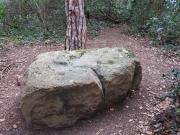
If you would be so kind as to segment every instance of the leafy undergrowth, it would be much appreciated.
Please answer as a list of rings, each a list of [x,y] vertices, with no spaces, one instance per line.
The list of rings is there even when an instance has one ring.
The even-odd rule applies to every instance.
[[[180,69],[173,69],[169,74],[163,75],[166,79],[170,80],[171,84],[171,85],[167,87],[169,91],[168,93],[159,97],[161,100],[159,104],[158,104],[154,107],[154,111],[157,113],[151,117],[150,118],[149,123],[143,126],[141,126],[141,129],[145,129],[146,134],[153,135],[169,135],[180,134]]]
[[[170,44],[169,44],[165,45],[164,44],[161,48],[161,51],[158,53],[160,54],[170,58],[175,57],[180,57],[180,46],[176,45],[178,46]]]

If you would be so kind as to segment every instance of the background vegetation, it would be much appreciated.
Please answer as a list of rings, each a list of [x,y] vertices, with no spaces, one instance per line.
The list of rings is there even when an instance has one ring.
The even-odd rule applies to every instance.
[[[154,41],[154,45],[163,45],[165,49],[172,49],[176,50],[179,49],[180,39],[180,0],[85,0],[85,7],[86,13],[90,13],[90,18],[88,21],[89,30],[93,30],[92,31],[94,35],[98,35],[97,32],[99,28],[103,25],[107,25],[107,20],[109,20],[108,24],[125,23],[130,27],[126,30],[132,34],[137,33],[141,35],[141,36],[150,35]],[[35,39],[43,40],[43,39],[51,37],[53,39],[52,41],[58,40],[62,40],[65,34],[66,24],[64,0],[4,0],[0,0],[0,34],[1,38],[9,36],[19,44],[24,44],[31,43]]]
[[[57,40],[62,40],[66,28],[65,23],[65,12],[64,1],[62,0],[29,0],[11,0],[7,1],[1,1],[0,4],[0,35],[2,40],[2,37],[11,37],[11,39],[16,41],[17,44],[30,44],[36,39],[40,40],[40,41],[50,37],[52,38],[52,41]]]

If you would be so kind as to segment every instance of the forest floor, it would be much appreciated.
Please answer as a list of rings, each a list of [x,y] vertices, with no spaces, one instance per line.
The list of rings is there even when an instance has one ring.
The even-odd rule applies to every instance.
[[[52,44],[48,41],[43,44],[37,42],[32,45],[33,46],[23,45],[14,46],[9,43],[6,48],[0,50],[0,77],[2,77],[0,81],[0,135],[147,135],[155,134],[155,128],[153,131],[149,126],[149,122],[155,116],[170,106],[172,106],[172,99],[168,98],[163,101],[159,100],[157,97],[168,92],[166,87],[169,82],[163,78],[163,74],[169,73],[172,69],[180,67],[180,59],[176,57],[169,58],[164,56],[161,49],[154,47],[147,47],[152,42],[147,38],[143,38],[137,35],[136,37],[122,33],[123,31],[123,27],[118,27],[116,28],[105,28],[100,32],[100,36],[88,38],[87,44],[87,48],[118,47],[124,47],[133,51],[138,57],[141,63],[143,71],[143,77],[139,89],[128,94],[126,98],[118,104],[111,107],[95,115],[90,118],[81,120],[71,127],[63,129],[50,130],[46,129],[42,131],[35,131],[27,129],[19,108],[20,104],[20,88],[18,85],[18,79],[32,62],[37,55],[44,52],[62,50],[64,46],[60,43],[54,43]],[[155,124],[157,134],[158,130],[162,130],[162,125],[158,123]],[[163,119],[164,115],[159,117],[159,119]],[[4,68],[2,76],[1,75]]]

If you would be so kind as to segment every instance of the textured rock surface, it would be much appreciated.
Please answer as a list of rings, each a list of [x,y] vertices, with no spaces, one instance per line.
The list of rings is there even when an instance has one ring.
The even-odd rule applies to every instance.
[[[65,51],[49,52],[39,55],[26,71],[21,82],[22,95],[21,106],[22,113],[26,121],[28,127],[31,128],[53,127],[55,128],[71,126],[78,120],[82,118],[86,118],[99,111],[116,103],[125,97],[129,89],[136,89],[140,84],[142,77],[142,70],[138,59],[131,51],[123,48],[101,48],[103,49],[83,50],[73,51],[69,52]]]

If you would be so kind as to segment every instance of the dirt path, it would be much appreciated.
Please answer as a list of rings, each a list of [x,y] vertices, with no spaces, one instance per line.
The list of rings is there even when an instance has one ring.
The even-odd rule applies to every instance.
[[[20,93],[20,88],[17,84],[17,75],[22,75],[25,70],[30,64],[37,55],[43,52],[58,50],[61,50],[62,48],[59,44],[51,45],[44,45],[22,46],[13,47],[7,50],[0,50],[0,72],[3,68],[11,64],[8,68],[8,72],[3,73],[3,77],[0,81],[0,135],[136,135],[134,134],[140,135],[141,130],[139,127],[142,123],[146,123],[149,116],[154,115],[153,107],[157,102],[155,96],[163,94],[168,90],[165,89],[166,81],[162,77],[162,73],[167,73],[174,68],[180,67],[180,63],[179,59],[173,59],[167,58],[158,54],[158,48],[150,48],[146,47],[149,42],[147,39],[140,38],[134,38],[121,33],[123,28],[106,28],[101,32],[100,36],[88,40],[87,44],[87,48],[93,48],[112,47],[116,46],[121,47],[125,47],[135,52],[139,58],[143,69],[143,78],[138,91],[134,91],[133,93],[128,95],[126,99],[118,104],[110,108],[99,113],[88,119],[82,120],[72,127],[64,129],[58,130],[37,131],[27,130],[19,109]]]

